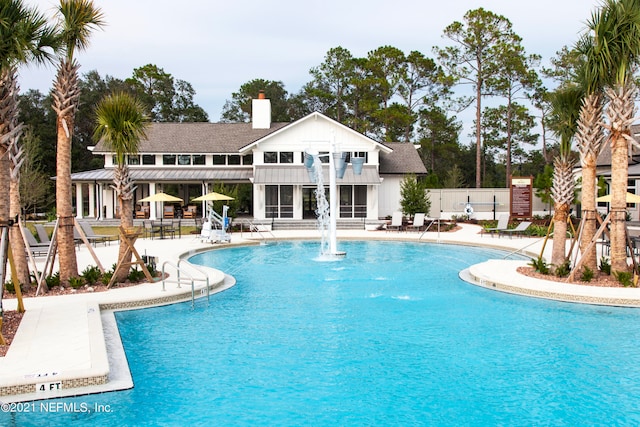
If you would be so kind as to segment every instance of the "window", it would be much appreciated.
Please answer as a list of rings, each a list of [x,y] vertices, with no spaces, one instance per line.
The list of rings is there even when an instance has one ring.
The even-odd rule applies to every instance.
[[[240,156],[238,155],[228,155],[227,159],[228,165],[240,165]]]
[[[242,161],[244,166],[245,165],[252,165],[253,163],[253,156],[252,154],[248,154],[248,155],[243,156]]]
[[[276,152],[264,152],[264,163],[277,163],[278,161],[278,153]]]
[[[226,163],[226,157],[225,155],[215,154],[213,156],[213,164],[216,165],[225,165]]]
[[[205,155],[193,155],[192,158],[192,164],[195,165],[205,165]]]
[[[156,163],[156,156],[154,155],[142,155],[142,164],[145,165],[155,165]]]
[[[265,214],[266,218],[293,218],[293,185],[287,185],[279,186],[275,185],[265,185]]]
[[[346,162],[351,162],[351,157],[364,157],[365,159],[365,163],[367,163],[367,152],[351,152],[353,153],[348,153]]]
[[[319,157],[322,163],[329,163],[329,153],[327,152],[319,152]]]
[[[164,155],[163,156],[163,165],[175,165],[176,163],[176,155],[172,154],[166,154]]]
[[[358,185],[352,186],[344,185],[339,187],[340,207],[340,218],[365,218],[367,210],[367,187],[364,185]]]
[[[189,155],[177,155],[178,165],[191,165],[191,156]]]
[[[280,152],[279,155],[279,162],[283,164],[292,164],[293,162],[293,152]]]
[[[140,156],[138,155],[129,155],[128,158],[128,164],[131,165],[140,165]]]

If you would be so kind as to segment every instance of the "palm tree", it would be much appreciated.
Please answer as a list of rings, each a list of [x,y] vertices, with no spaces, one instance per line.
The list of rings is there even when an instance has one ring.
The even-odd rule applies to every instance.
[[[61,282],[66,283],[70,278],[78,275],[73,233],[74,221],[72,208],[71,175],[71,142],[75,116],[80,93],[78,72],[79,66],[74,57],[76,50],[83,50],[87,48],[91,31],[104,25],[102,12],[95,6],[91,0],[61,0],[58,12],[61,16],[60,32],[65,53],[61,56],[52,92],[53,102],[53,108],[57,115],[56,204],[59,228],[57,234],[58,250]]]
[[[97,123],[93,138],[103,141],[108,149],[115,153],[116,165],[114,172],[114,183],[113,187],[117,195],[121,214],[120,218],[122,227],[126,229],[133,226],[133,197],[135,188],[129,174],[129,169],[127,165],[127,154],[137,154],[141,139],[146,138],[146,132],[149,122],[144,113],[145,108],[141,102],[126,93],[118,93],[105,97],[96,108]],[[114,273],[118,282],[124,280],[128,274],[128,267],[125,263],[126,268],[122,268]],[[119,250],[119,262],[126,253],[126,246],[121,244]]]
[[[19,209],[10,209],[12,202],[10,195],[11,182],[19,178],[20,155],[19,140],[22,134],[22,124],[18,122],[18,86],[16,76],[18,66],[32,63],[41,64],[51,59],[52,50],[56,47],[56,33],[47,23],[46,18],[35,9],[25,6],[21,0],[8,0],[0,3],[0,224],[5,225],[9,220],[19,214]],[[28,284],[28,273],[26,273],[26,259],[16,255],[25,253],[21,235],[18,227],[11,227],[9,237],[20,272],[20,282]],[[0,265],[0,287],[4,282],[6,264]],[[13,204],[17,203],[13,196]]]
[[[567,223],[571,204],[574,198],[575,184],[573,169],[575,162],[571,153],[571,142],[576,130],[583,90],[576,86],[570,86],[558,90],[551,94],[551,128],[560,138],[560,148],[559,153],[554,160],[554,169],[551,193],[554,203],[554,214],[553,221],[554,227],[552,255],[551,263],[556,268],[566,262],[566,245]]]
[[[628,157],[629,144],[634,142],[629,129],[635,115],[635,106],[634,102],[636,90],[633,80],[632,73],[640,58],[640,0],[606,0],[601,8],[593,14],[586,27],[592,32],[594,45],[589,72],[596,75],[597,79],[606,82],[605,94],[609,100],[606,110],[608,135],[612,154],[611,166],[612,172],[612,199],[610,207],[611,213],[611,267],[613,271],[624,271],[628,269],[626,251],[626,199],[628,172]]]

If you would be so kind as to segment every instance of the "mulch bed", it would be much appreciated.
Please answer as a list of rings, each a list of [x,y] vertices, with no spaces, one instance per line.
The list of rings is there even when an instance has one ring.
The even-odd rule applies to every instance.
[[[568,281],[568,277],[560,277],[549,274],[545,275],[535,271],[533,267],[525,266],[517,267],[517,272],[526,276],[544,280],[565,283],[569,283],[577,285],[601,287],[623,287],[623,285],[614,277],[601,272],[601,271],[594,272],[594,276],[592,280],[588,282],[582,281],[580,279],[580,275],[577,273],[574,281]]]

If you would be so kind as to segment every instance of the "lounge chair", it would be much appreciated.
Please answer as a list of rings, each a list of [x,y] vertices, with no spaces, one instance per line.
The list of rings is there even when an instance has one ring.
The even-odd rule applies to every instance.
[[[163,208],[163,218],[166,219],[173,219],[175,216],[175,209],[173,205],[165,205]]]
[[[38,237],[38,238],[42,244],[43,243],[50,244],[50,240],[49,236],[47,232],[42,224],[34,224]]]
[[[501,214],[499,217],[497,225],[495,228],[486,228],[484,229],[482,234],[489,233],[493,236],[493,234],[498,233],[498,234],[503,231],[507,230],[508,226],[509,218],[509,214]]]
[[[111,235],[104,235],[96,234],[89,223],[82,221],[77,221],[80,225],[88,240],[94,245],[98,242],[103,242],[106,246],[106,243],[111,241],[115,236]]]
[[[23,227],[25,238],[26,236],[26,242],[28,245],[31,252],[33,256],[43,255],[47,254],[49,249],[49,243],[39,242],[36,240],[29,228]]]
[[[406,226],[407,230],[411,230],[420,231],[424,228],[425,222],[425,213],[416,213],[414,216],[413,223],[409,225]]]
[[[517,225],[517,227],[510,229],[500,231],[499,233],[503,234],[507,234],[511,237],[511,236],[516,235],[522,236],[531,224],[531,222],[527,221],[523,221]]]
[[[394,230],[398,231],[402,231],[403,229],[403,213],[399,211],[397,211],[392,214],[392,219],[391,223],[387,226],[387,231]]]

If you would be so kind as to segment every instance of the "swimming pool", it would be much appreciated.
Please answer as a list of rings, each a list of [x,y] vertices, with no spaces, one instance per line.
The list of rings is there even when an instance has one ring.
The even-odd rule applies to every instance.
[[[212,297],[209,306],[201,299],[192,311],[189,303],[116,314],[135,385],[134,390],[59,400],[54,402],[109,406],[109,412],[78,411],[55,414],[55,422],[67,425],[436,425],[631,425],[640,423],[637,397],[640,390],[639,356],[640,312],[633,309],[577,305],[504,294],[469,285],[456,277],[461,269],[490,258],[502,257],[500,252],[469,247],[395,242],[340,242],[348,257],[336,262],[317,262],[318,242],[285,242],[266,246],[229,248],[196,255],[191,261],[230,271],[238,280],[237,286]],[[45,425],[51,414],[14,414],[15,425]]]

